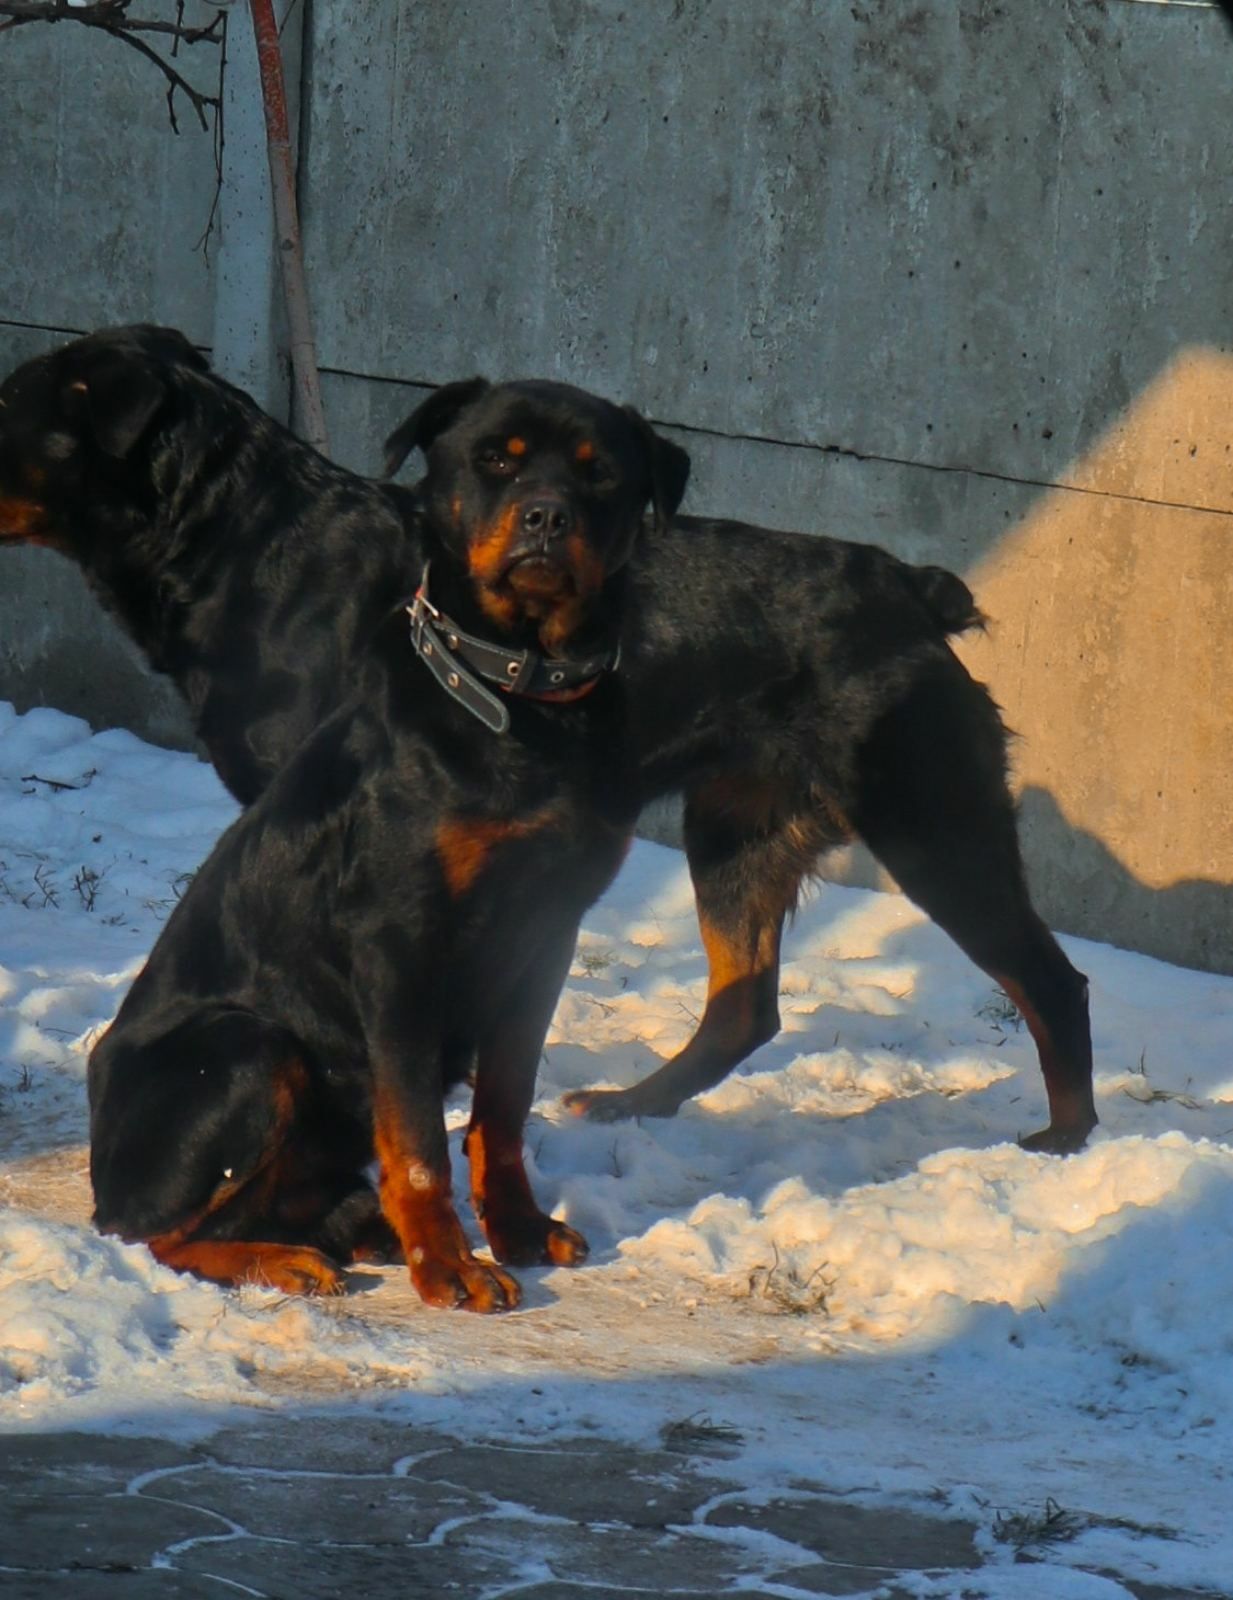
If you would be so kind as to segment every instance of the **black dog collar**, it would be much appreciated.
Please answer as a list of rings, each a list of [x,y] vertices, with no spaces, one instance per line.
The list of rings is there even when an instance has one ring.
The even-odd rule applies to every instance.
[[[563,703],[579,699],[593,690],[604,672],[617,667],[620,649],[580,661],[553,660],[530,650],[512,651],[466,633],[428,599],[429,567],[426,563],[413,603],[405,608],[410,618],[412,646],[444,690],[495,733],[506,733],[510,721],[507,707],[479,679],[487,679],[505,693],[546,702]]]

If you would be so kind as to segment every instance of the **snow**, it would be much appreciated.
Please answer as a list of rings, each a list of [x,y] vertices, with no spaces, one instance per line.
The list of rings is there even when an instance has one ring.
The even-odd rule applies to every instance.
[[[85,1060],[179,894],[236,807],[203,763],[44,709],[21,716],[0,704],[0,1430],[94,1429],[175,1436],[204,1434],[240,1409],[363,1409],[492,1437],[589,1433],[650,1444],[670,1425],[736,1430],[740,1451],[712,1467],[768,1498],[807,1478],[875,1503],[932,1500],[935,1512],[976,1519],[991,1557],[978,1592],[1002,1600],[1041,1594],[1041,1568],[1016,1566],[1009,1530],[1065,1507],[1067,1536],[1036,1544],[1060,1600],[1127,1594],[1081,1566],[1158,1584],[1224,1586],[1233,1563],[1228,1511],[1233,1438],[1233,982],[1073,938],[1063,942],[1091,981],[1101,1127],[1084,1153],[1066,1161],[1023,1153],[1014,1138],[1044,1122],[1044,1094],[1030,1039],[988,982],[904,899],[825,885],[802,910],[785,944],[781,1034],[740,1071],[671,1121],[609,1126],[585,1124],[560,1109],[567,1089],[639,1079],[687,1039],[702,1001],[705,971],[687,873],[678,853],[639,843],[617,885],[589,916],[549,1040],[527,1145],[536,1192],[592,1242],[585,1268],[523,1272],[524,1310],[489,1319],[426,1310],[397,1269],[357,1269],[342,1300],[304,1303],[255,1288],[228,1292],[159,1269],[144,1249],[97,1236],[90,1227],[85,1141]],[[465,1095],[448,1108],[461,1198]],[[955,1592],[922,1577],[921,1596]]]

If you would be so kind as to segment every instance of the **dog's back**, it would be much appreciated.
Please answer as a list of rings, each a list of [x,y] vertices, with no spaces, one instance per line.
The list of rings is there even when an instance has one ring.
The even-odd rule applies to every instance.
[[[349,689],[355,655],[380,615],[412,585],[418,568],[411,493],[366,480],[323,459],[216,374],[175,330],[140,325],[97,332],[18,367],[0,390],[0,542],[38,542],[70,558],[153,664],[177,683],[220,776],[246,804]]]

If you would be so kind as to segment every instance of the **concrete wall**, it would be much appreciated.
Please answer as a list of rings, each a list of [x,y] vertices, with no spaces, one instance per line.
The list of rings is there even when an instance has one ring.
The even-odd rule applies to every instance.
[[[422,0],[313,0],[307,20],[301,198],[334,454],[372,471],[383,434],[432,383],[471,372],[555,374],[639,404],[693,451],[692,507],[880,542],[909,557],[944,561],[967,574],[996,627],[963,651],[1020,732],[1016,760],[1033,884],[1053,924],[1190,962],[1233,971],[1233,808],[1226,780],[1233,743],[1233,701],[1225,675],[1232,634],[1233,222],[1227,131],[1233,124],[1233,40],[1216,8],[1125,0],[649,0]],[[7,317],[9,266],[0,245],[0,317]]]
[[[213,343],[214,260],[197,246],[208,223],[216,179],[212,136],[201,132],[189,105],[179,100],[180,137],[170,132],[163,79],[138,53],[101,34],[67,22],[26,25],[0,37],[0,373],[72,336],[102,325],[145,320],[176,324],[205,348]],[[49,551],[0,551],[0,695],[22,706],[48,703],[104,724],[121,723],[168,742],[184,743],[190,734],[178,700],[162,681],[152,678],[119,630],[111,626],[74,570]],[[199,45],[179,61],[187,77],[206,93],[216,92],[220,52]],[[213,9],[195,2],[186,8],[187,21],[209,21]]]

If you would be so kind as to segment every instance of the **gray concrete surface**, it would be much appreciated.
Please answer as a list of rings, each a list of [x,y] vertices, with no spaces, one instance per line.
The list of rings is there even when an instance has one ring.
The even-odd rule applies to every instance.
[[[211,343],[214,314],[213,254],[202,246],[216,184],[212,134],[202,132],[187,101],[177,100],[178,136],[170,130],[164,80],[137,52],[101,34],[69,22],[12,29],[0,41],[0,374],[65,339],[98,326],[144,320],[171,323],[205,347]],[[45,703],[86,717],[98,726],[125,725],[160,741],[185,746],[191,734],[177,699],[143,667],[69,565],[44,551],[0,554],[0,694],[24,708]],[[220,52],[207,44],[183,51],[177,65],[203,93],[217,92]],[[207,22],[215,11],[202,0],[190,0],[184,11],[189,23]],[[173,16],[175,7],[156,6],[151,14]]]
[[[869,1509],[808,1482],[778,1494],[757,1494],[707,1472],[708,1459],[685,1445],[643,1451],[592,1439],[547,1445],[467,1444],[441,1433],[345,1414],[328,1419],[259,1421],[187,1447],[154,1440],[68,1434],[0,1438],[0,1586],[7,1600],[216,1597],[239,1593],[271,1600],[326,1600],[359,1593],[380,1600],[439,1594],[530,1600],[610,1600],[636,1595],[878,1596],[880,1600],[906,1600],[922,1577],[952,1581],[954,1593],[980,1597],[982,1559],[971,1522],[939,1516],[934,1506]],[[1120,1580],[1137,1600],[1201,1600],[1197,1595]],[[1048,1555],[1025,1546],[1018,1558],[1040,1561]],[[1041,1566],[1042,1597],[1051,1585]]]
[[[213,317],[211,265],[199,244],[207,225],[214,188],[213,141],[182,96],[177,102],[178,136],[169,129],[165,79],[137,52],[99,32],[66,22],[52,26],[30,23],[0,37],[0,150],[0,357],[9,360],[8,335],[22,326],[77,330],[140,318],[177,323],[196,342],[209,343]],[[206,94],[217,91],[219,51],[205,44],[182,52],[177,65]],[[188,22],[207,22],[215,11],[202,0],[189,0],[184,12]],[[154,8],[174,18],[175,5]]]
[[[513,34],[503,0],[406,8],[321,0],[313,8],[306,221],[311,278],[332,288],[318,298],[321,362],[344,372],[433,381],[465,370],[555,372],[637,403],[663,422],[946,469],[968,467],[1029,482],[1066,482],[1133,398],[1186,346],[1228,342],[1227,177],[1215,130],[1233,120],[1233,74],[1226,25],[1214,11],[1059,0],[1031,8],[970,0],[899,0],[887,6],[792,0],[768,8],[733,0],[678,0],[630,10],[623,0],[525,5]],[[1195,480],[1195,495],[1206,468],[1183,455],[1176,469]],[[1159,464],[1131,463],[1146,490]],[[1206,485],[1227,510],[1233,487]]]
[[[964,651],[1013,724],[1031,878],[1053,924],[1199,966],[1233,971],[1233,707],[1221,669],[1233,640],[1233,436],[1233,207],[1221,130],[1233,123],[1233,41],[1214,6],[1056,0],[1036,7],[977,0],[898,0],[888,7],[832,1],[661,0],[632,10],[623,0],[532,0],[512,18],[502,0],[396,7],[368,0],[315,0],[305,23],[301,197],[335,455],[371,471],[383,432],[428,385],[473,371],[554,373],[640,405],[695,455],[692,508],[865,539],[964,571],[996,626]],[[234,347],[244,293],[190,251],[213,192],[208,139],[167,133],[160,90],[117,45],[90,47],[67,26],[7,34],[0,48],[22,71],[18,95],[0,100],[0,143],[13,153],[0,186],[0,366],[55,330],[149,315]],[[186,731],[169,696],[151,690],[64,568],[6,553],[0,571],[0,694],[57,704],[181,743]],[[253,223],[236,188],[223,262],[254,254]],[[869,862],[854,861],[838,875],[874,882]],[[95,151],[99,123],[126,131]],[[233,27],[232,63],[250,42]]]

